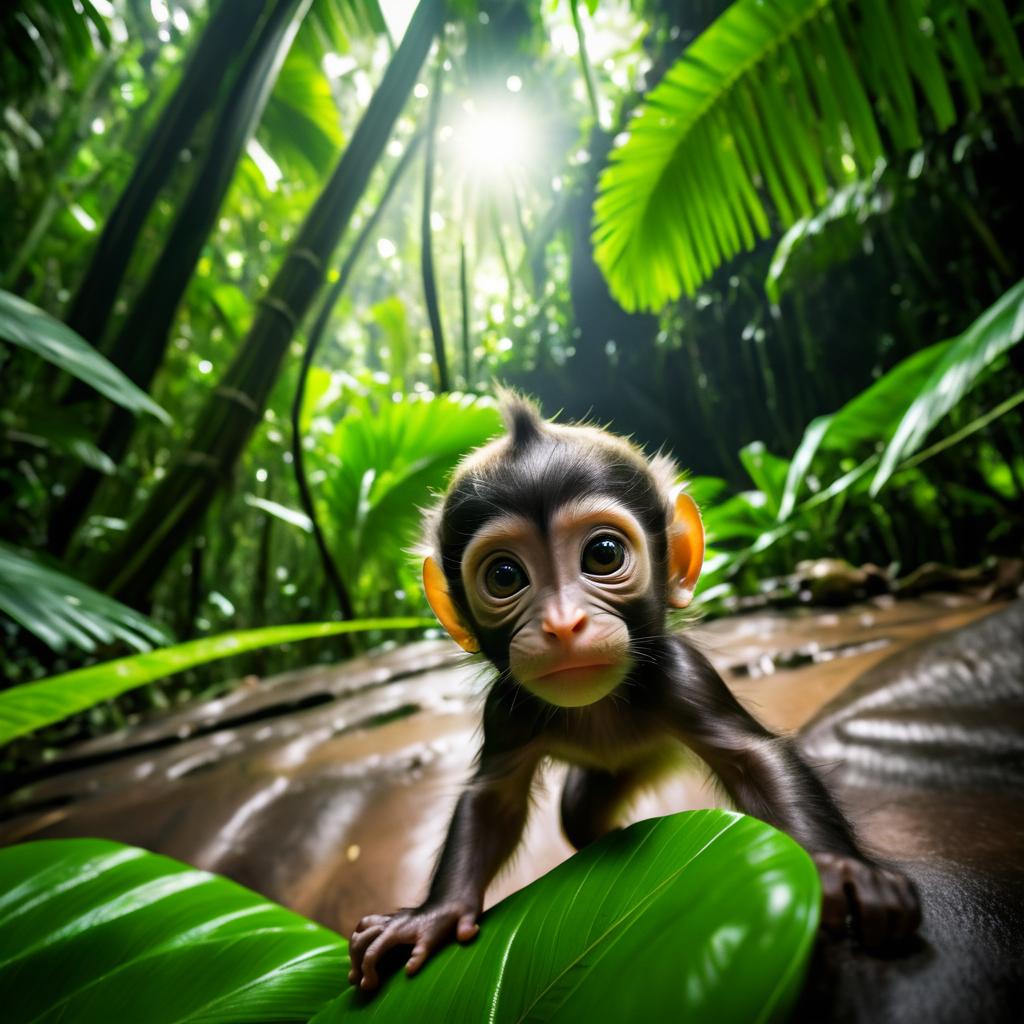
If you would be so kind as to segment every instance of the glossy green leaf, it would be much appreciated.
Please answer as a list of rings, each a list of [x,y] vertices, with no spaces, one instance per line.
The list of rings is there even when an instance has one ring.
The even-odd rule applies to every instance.
[[[57,366],[95,389],[117,404],[133,412],[146,412],[166,423],[171,423],[168,414],[92,346],[66,325],[32,304],[9,292],[0,289],[0,338],[24,348]]]
[[[134,847],[97,839],[37,841],[0,850],[0,991],[4,992],[3,1018],[9,1024],[144,1022],[148,1024],[258,1024],[262,1022],[304,1022],[343,986],[348,964],[341,937],[233,882]]]
[[[353,408],[320,443],[329,467],[321,493],[332,543],[345,577],[349,579],[383,554],[389,566],[396,564],[392,552],[413,544],[421,523],[421,509],[431,503],[434,491],[442,489],[459,458],[500,432],[500,419],[494,400],[455,393],[433,397],[406,396],[397,402],[390,397],[353,402]]]
[[[56,569],[45,566],[0,541],[0,610],[54,650],[63,651],[70,645],[91,653],[99,645],[122,641],[141,651],[147,651],[154,645],[168,642],[168,634],[146,617]]]
[[[321,67],[307,54],[297,47],[293,47],[283,65],[262,117],[259,134],[269,152],[281,163],[297,162],[319,174],[326,173],[337,159],[343,143],[340,114],[331,93],[330,85]]]
[[[365,631],[422,629],[436,625],[433,619],[409,618],[366,619],[344,622],[305,623],[231,632],[102,663],[15,687],[0,693],[0,744],[143,685],[201,664],[269,646]]]
[[[247,505],[261,510],[275,518],[308,533],[312,533],[312,524],[308,516],[298,510],[290,508],[279,503],[248,494],[244,498]]]
[[[992,367],[996,360],[1024,337],[1024,280],[1009,290],[959,336],[944,343],[941,355],[920,387],[882,454],[880,465],[871,485],[871,495],[876,495],[890,478],[902,460],[919,448],[936,423],[956,405]]]
[[[740,460],[751,479],[765,497],[768,511],[775,516],[779,511],[790,466],[789,461],[773,454],[767,450],[763,442],[755,441],[743,447],[739,453]]]
[[[643,1021],[770,1021],[782,1019],[798,993],[817,927],[820,899],[818,875],[808,855],[788,837],[758,820],[722,810],[708,810],[644,821],[608,836],[484,914],[479,936],[471,945],[447,947],[413,978],[397,975],[369,1002],[350,989],[314,1019],[316,1024],[364,1020],[404,1022],[419,1020],[514,1022]]]
[[[769,198],[782,228],[818,217],[813,208],[844,201],[842,189],[857,179],[869,179],[883,167],[889,153],[920,145],[920,106],[943,128],[955,119],[954,90],[973,96],[1008,88],[1017,78],[1021,58],[1004,0],[985,0],[980,18],[959,20],[955,32],[947,25],[949,5],[939,0],[906,0],[895,13],[884,0],[735,0],[688,48],[645,99],[602,173],[595,205],[594,253],[614,296],[626,310],[657,310],[683,293],[691,294],[716,268],[770,233],[771,227],[761,196]],[[977,51],[974,33],[995,44],[1008,76],[964,57]],[[829,188],[837,190],[837,198],[827,201]],[[945,30],[933,30],[937,18]]]

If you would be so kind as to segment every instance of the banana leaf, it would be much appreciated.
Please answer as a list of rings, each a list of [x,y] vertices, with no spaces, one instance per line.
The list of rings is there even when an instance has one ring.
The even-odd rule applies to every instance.
[[[754,818],[711,809],[645,821],[606,837],[483,915],[479,937],[471,945],[446,947],[413,978],[395,976],[371,1000],[350,988],[314,1019],[314,1024],[339,1024],[352,1021],[545,1022],[674,1020],[763,1022],[783,1019],[799,991],[818,922],[820,891],[816,870],[807,854],[788,837]]]
[[[0,850],[0,991],[4,992],[3,1018],[10,1024],[57,1022],[167,1024],[174,1022],[250,1024],[305,1021],[344,985],[347,968],[344,942],[338,935],[228,880],[137,848],[97,839],[41,840]]]
[[[800,988],[818,922],[820,891],[814,864],[792,840],[762,822],[728,811],[706,810],[645,821],[605,838],[484,914],[476,943],[442,950],[415,979],[395,976],[373,999],[345,986],[348,963],[340,937],[228,881],[145,851],[102,840],[49,840],[0,850],[0,983],[6,992],[4,1020],[42,1024],[52,1021],[235,1024],[306,1020],[321,1007],[315,1024],[364,1019],[387,1021],[546,1021],[664,1019],[771,1021],[784,1017]]]

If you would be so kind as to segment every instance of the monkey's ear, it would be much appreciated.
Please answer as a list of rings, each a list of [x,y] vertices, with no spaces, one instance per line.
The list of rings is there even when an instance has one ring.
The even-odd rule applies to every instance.
[[[432,557],[426,557],[423,567],[423,583],[427,599],[436,616],[455,642],[467,652],[472,653],[479,651],[479,645],[474,636],[462,623],[449,594],[446,580],[443,571]]]
[[[668,602],[672,607],[683,608],[691,602],[695,586],[701,570],[704,554],[704,529],[697,505],[690,496],[681,489],[675,493],[673,519],[669,526],[668,535],[669,561]]]

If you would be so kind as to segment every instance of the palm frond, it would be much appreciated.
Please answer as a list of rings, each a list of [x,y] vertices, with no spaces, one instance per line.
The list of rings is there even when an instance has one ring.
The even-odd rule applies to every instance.
[[[167,634],[146,617],[59,571],[36,562],[6,544],[0,543],[0,613],[14,620],[55,651],[63,652],[69,645],[91,653],[98,645],[122,641],[139,651],[148,651],[152,646],[167,642]]]
[[[771,232],[774,224],[785,229],[827,203],[831,190],[871,177],[891,152],[919,145],[926,118],[941,132],[958,119],[956,94],[963,94],[962,106],[977,107],[982,94],[1024,81],[1024,59],[1003,0],[971,0],[964,4],[917,0],[738,0],[693,43],[648,97],[602,174],[595,207],[594,254],[617,300],[628,310],[658,309],[684,292],[691,294],[717,267]],[[978,54],[987,48],[997,54],[998,68],[988,67]],[[976,36],[984,32],[993,46],[979,47]]]

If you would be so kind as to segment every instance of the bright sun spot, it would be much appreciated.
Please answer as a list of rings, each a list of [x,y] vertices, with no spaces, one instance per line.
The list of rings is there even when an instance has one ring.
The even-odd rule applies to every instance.
[[[512,174],[531,164],[534,154],[535,129],[521,100],[513,95],[484,102],[479,105],[466,104],[460,118],[453,126],[453,139],[460,164],[468,174],[489,180],[503,175]]]

